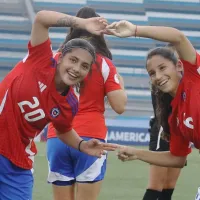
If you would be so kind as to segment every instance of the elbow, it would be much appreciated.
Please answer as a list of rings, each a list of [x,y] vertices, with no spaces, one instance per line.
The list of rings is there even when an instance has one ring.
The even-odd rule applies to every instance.
[[[177,168],[183,168],[185,166],[185,162],[183,165],[183,163],[179,163],[175,165],[172,167]]]
[[[187,40],[187,38],[184,33],[178,30],[177,29],[178,34],[177,32],[176,42],[174,43],[181,43],[186,40]]]
[[[182,168],[186,165],[187,161],[187,160],[180,162],[178,168]]]
[[[186,162],[187,162],[186,157],[177,157],[176,160],[175,164],[176,163],[174,166],[176,168],[183,168],[185,166]]]
[[[118,107],[112,109],[116,112],[116,113],[120,115],[124,113],[125,111],[125,106],[116,106]]]
[[[46,14],[47,11],[46,10],[42,10],[36,13],[34,23],[40,23]]]

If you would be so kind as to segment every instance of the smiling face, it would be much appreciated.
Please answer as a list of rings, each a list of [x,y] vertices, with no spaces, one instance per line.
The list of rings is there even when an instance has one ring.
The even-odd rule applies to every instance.
[[[165,58],[161,55],[154,55],[148,59],[147,62],[147,70],[151,80],[152,84],[155,86],[160,90],[165,93],[169,93],[171,96],[175,96],[180,80],[182,76],[181,72],[183,71],[183,67],[181,62],[179,61],[175,64],[169,59]]]
[[[81,48],[73,48],[73,49],[67,52],[64,56],[64,58],[61,54],[60,57],[58,61],[56,76],[56,82],[57,88],[66,88],[66,86],[75,85],[83,80],[87,75],[91,68],[91,66],[93,62],[93,58],[91,54],[88,51]]]

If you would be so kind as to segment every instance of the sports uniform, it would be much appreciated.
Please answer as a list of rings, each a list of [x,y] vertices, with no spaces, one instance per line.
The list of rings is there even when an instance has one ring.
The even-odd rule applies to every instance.
[[[28,45],[28,53],[26,57],[16,65],[12,71],[4,78],[0,85],[0,164],[0,199],[21,199],[30,200],[31,198],[33,183],[32,171],[34,158],[37,152],[36,147],[33,140],[48,123],[52,122],[58,131],[65,132],[72,130],[72,120],[78,109],[78,100],[71,86],[68,93],[66,96],[61,96],[56,90],[54,79],[56,68],[56,63],[53,57],[50,40],[49,39],[38,46],[32,47],[30,41]]]
[[[104,142],[106,141],[107,129],[105,122],[104,113],[105,109],[104,104],[105,103],[104,99],[107,93],[112,91],[121,89],[117,75],[116,68],[113,64],[112,61],[107,58],[97,54],[97,64],[93,64],[91,73],[84,81],[84,87],[80,89],[79,108],[78,112],[73,121],[73,127],[80,136],[87,140],[94,138],[99,139]],[[54,128],[51,123],[48,130],[47,151],[47,155],[49,163],[49,172],[48,181],[54,184],[61,185],[72,185],[75,181],[80,182],[94,182],[102,180],[104,176],[106,168],[106,156],[102,156],[100,159],[87,155],[64,144],[56,138]]]
[[[191,63],[182,60],[184,68],[184,74],[178,87],[176,95],[173,100],[171,104],[172,108],[172,112],[169,118],[170,132],[170,151],[173,155],[178,156],[187,156],[191,151],[191,143],[193,143],[196,148],[200,150],[200,125],[199,121],[200,117],[200,101],[199,103],[200,95],[200,87],[199,89],[200,81],[200,56],[197,52],[196,57],[196,64],[192,65]]]

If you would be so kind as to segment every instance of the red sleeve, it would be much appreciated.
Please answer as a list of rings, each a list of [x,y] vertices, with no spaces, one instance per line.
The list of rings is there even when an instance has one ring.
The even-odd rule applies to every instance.
[[[183,63],[184,69],[186,71],[191,71],[196,70],[194,72],[196,73],[197,71],[199,76],[200,72],[200,55],[197,51],[196,54],[196,63],[195,64],[191,64],[190,62],[183,60],[180,61]]]
[[[66,122],[68,123],[62,124],[64,123],[60,124],[62,123],[53,123],[53,125],[57,131],[59,131],[61,133],[65,133],[71,130],[72,130],[72,123]]]
[[[71,125],[65,126],[62,127],[62,126],[51,123],[49,123],[48,128],[47,134],[47,138],[50,138],[57,137],[56,132],[56,130],[62,133],[65,133],[71,130],[72,130],[72,126]]]
[[[191,151],[190,142],[187,140],[181,135],[171,133],[170,138],[170,152],[175,156],[186,156],[191,153]]]
[[[102,74],[104,79],[104,83],[105,93],[107,94],[109,92],[116,90],[120,90],[121,88],[117,74],[116,68],[112,62],[112,61],[106,58],[102,58]]]
[[[23,60],[23,63],[27,63],[30,66],[40,68],[43,66],[45,66],[44,63],[48,63],[51,64],[52,62],[52,60],[51,60],[53,56],[51,43],[50,38],[43,43],[36,46],[32,47],[31,43],[29,40],[28,47],[28,52],[26,56]]]

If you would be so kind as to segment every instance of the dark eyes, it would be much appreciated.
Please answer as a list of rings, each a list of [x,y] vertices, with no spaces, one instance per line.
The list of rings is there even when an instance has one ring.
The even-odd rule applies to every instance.
[[[70,58],[70,59],[72,63],[76,63],[76,59],[74,58]]]
[[[161,67],[158,69],[163,70],[167,67],[163,66],[159,66]]]
[[[149,75],[151,77],[155,75],[155,73],[154,72],[150,72]]]
[[[88,65],[82,65],[85,70],[89,70],[90,68],[90,66]]]
[[[162,65],[164,66],[160,66],[159,69],[160,71],[164,71],[166,67],[167,66]],[[155,76],[156,72],[152,71],[153,72],[149,72],[149,76],[151,77]]]

